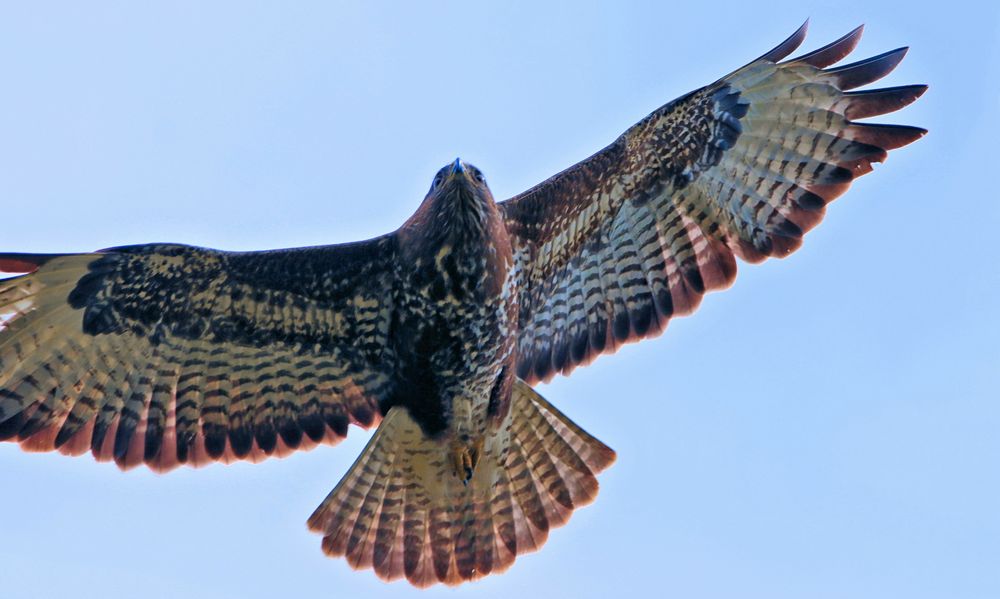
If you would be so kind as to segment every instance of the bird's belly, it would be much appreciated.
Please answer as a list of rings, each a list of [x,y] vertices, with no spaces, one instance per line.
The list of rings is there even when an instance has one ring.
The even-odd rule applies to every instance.
[[[438,293],[442,285],[434,281],[413,293],[407,316],[400,323],[399,347],[397,353],[405,363],[400,370],[395,403],[405,405],[429,436],[462,440],[482,434],[489,423],[491,394],[514,350],[512,320],[516,312],[516,295],[507,283],[499,294],[482,293],[480,280],[470,278],[460,286],[449,284],[445,294]],[[508,273],[501,273],[506,281]]]
[[[447,315],[444,321],[453,334],[450,340],[452,346],[441,351],[435,369],[444,393],[442,397],[445,409],[450,414],[450,430],[455,436],[463,437],[484,429],[488,414],[488,407],[492,390],[513,348],[512,338],[506,330],[507,311],[498,298]]]

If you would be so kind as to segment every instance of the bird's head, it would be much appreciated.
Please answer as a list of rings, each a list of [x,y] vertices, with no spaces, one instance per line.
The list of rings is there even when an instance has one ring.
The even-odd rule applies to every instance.
[[[423,213],[427,224],[443,233],[464,236],[470,235],[479,236],[484,233],[490,216],[496,209],[492,194],[481,171],[474,166],[457,159],[438,170],[418,214]]]

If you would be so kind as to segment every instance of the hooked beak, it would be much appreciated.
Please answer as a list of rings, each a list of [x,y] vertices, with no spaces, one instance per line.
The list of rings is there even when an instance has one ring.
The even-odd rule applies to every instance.
[[[462,162],[460,158],[457,158],[452,165],[446,179],[452,188],[466,188],[470,187],[471,183],[469,179],[468,172],[465,166]]]

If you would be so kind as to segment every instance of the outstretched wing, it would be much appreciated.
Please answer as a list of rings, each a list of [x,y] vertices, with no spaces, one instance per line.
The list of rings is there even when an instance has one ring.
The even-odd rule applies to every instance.
[[[0,272],[30,272],[23,276],[0,281],[0,440],[13,440],[30,450],[57,450],[75,455],[90,451],[100,460],[114,459],[122,469],[142,463],[162,472],[183,463],[198,465],[216,460],[258,459],[343,438],[351,421],[365,427],[376,424],[392,361],[385,344],[390,321],[394,235],[358,243],[268,252],[232,253],[179,245],[152,245],[117,248],[93,254],[55,255],[0,254]]]
[[[706,291],[727,287],[736,275],[735,255],[752,264],[771,256],[785,257],[800,245],[803,234],[822,220],[825,206],[892,150],[916,140],[927,131],[912,127],[858,123],[853,120],[895,111],[918,98],[927,87],[919,85],[854,92],[845,92],[881,78],[897,66],[907,48],[837,68],[826,68],[850,54],[860,38],[862,27],[824,48],[789,61],[777,63],[798,47],[805,35],[805,24],[794,35],[761,58],[727,76],[658,109],[597,154],[500,205],[513,241],[522,279],[518,376],[530,382],[549,379],[557,372],[567,373],[626,342],[661,334],[670,317],[692,313]]]

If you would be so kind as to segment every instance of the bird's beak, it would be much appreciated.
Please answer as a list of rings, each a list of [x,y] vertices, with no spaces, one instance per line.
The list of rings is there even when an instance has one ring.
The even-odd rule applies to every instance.
[[[448,182],[451,186],[457,186],[461,188],[467,188],[472,184],[468,176],[468,172],[465,167],[460,158],[456,158],[446,178]]]

